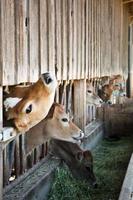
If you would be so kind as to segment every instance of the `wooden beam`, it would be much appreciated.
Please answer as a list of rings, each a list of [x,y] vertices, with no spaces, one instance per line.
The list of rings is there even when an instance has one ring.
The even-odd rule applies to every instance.
[[[84,132],[84,130],[86,123],[86,80],[75,80],[74,83],[74,121]]]
[[[0,144],[0,175],[1,179],[0,184],[0,200],[4,199],[3,198],[3,151],[2,144]]]
[[[123,1],[123,4],[132,3],[133,1],[133,0],[127,0]]]

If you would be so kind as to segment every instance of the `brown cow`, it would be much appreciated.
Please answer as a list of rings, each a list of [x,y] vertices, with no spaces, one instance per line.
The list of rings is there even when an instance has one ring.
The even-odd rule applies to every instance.
[[[47,140],[51,138],[55,138],[57,139],[52,139],[50,143],[50,154],[57,156],[66,162],[72,173],[76,178],[84,179],[91,183],[91,185],[96,186],[96,179],[93,172],[93,159],[90,151],[83,151],[77,144],[73,144],[83,138],[84,135],[78,127],[70,121],[63,108],[62,105],[58,104],[53,104],[53,105],[50,110],[48,116],[42,121],[27,132],[26,137],[26,154],[29,154],[33,148],[43,143]],[[66,140],[64,141],[60,141],[62,140]],[[71,141],[69,142],[65,142],[67,141]]]
[[[65,111],[63,106],[59,104],[55,103],[54,103],[51,108],[46,118],[44,119],[38,124],[29,130],[26,135],[27,148],[27,152],[29,152],[36,146],[43,143],[48,140],[52,138],[73,142],[73,143],[80,142],[80,140],[84,137],[84,133],[70,120],[69,116]]]
[[[93,158],[91,152],[88,150],[83,150],[77,145],[79,144],[74,144],[70,142],[68,142],[57,140],[51,140],[50,145],[50,154],[51,154],[60,158],[66,163],[69,168],[71,172],[74,177],[80,179],[85,180],[91,184],[92,186],[96,188],[97,186],[96,179],[93,170]]]
[[[46,117],[51,106],[54,101],[55,91],[57,84],[56,78],[49,73],[45,73],[43,74],[42,74],[39,80],[35,83],[34,84],[27,87],[16,87],[10,91],[9,89],[9,94],[4,95],[4,103],[5,115],[7,120],[12,120],[13,123],[18,132],[24,132],[28,130],[32,127],[39,123],[42,119]]]
[[[116,103],[117,102],[117,98],[124,96],[123,97],[126,95],[125,92],[124,82],[123,77],[120,75],[113,75],[115,76],[111,76],[109,82],[109,84],[107,84],[103,85],[101,89],[98,92],[98,94],[104,102]]]

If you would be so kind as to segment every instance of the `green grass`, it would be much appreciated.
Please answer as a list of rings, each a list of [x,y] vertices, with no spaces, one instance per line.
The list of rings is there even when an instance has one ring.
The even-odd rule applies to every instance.
[[[112,142],[107,141],[103,140],[99,146],[93,151],[94,163],[94,171],[97,178],[98,185],[98,189],[93,189],[89,187],[88,183],[81,181],[77,180],[73,178],[67,167],[60,168],[56,170],[55,178],[51,191],[49,195],[49,200],[118,200],[119,195],[123,181],[129,161],[131,154],[133,151],[133,137],[126,137],[118,141]]]

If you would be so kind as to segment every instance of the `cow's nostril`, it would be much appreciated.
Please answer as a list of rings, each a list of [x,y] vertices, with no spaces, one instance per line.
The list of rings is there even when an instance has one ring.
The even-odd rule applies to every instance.
[[[45,80],[46,84],[48,84],[52,82],[52,78],[51,77],[47,77]]]
[[[41,75],[46,84],[48,84],[52,82],[53,80],[49,72],[45,73]]]

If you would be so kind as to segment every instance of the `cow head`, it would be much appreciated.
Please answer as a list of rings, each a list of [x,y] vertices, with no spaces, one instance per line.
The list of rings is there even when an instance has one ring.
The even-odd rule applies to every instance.
[[[52,138],[64,141],[68,141],[74,143],[79,143],[84,136],[84,134],[71,120],[69,116],[65,111],[63,106],[59,104],[54,103],[51,108],[46,118],[44,119],[39,123],[28,131],[26,135],[26,149],[27,153],[31,151],[32,149],[41,144]]]
[[[53,107],[54,107],[53,111],[52,118],[46,120],[45,125],[46,130],[44,131],[48,133],[48,137],[57,139],[65,141],[67,141],[75,143],[80,141],[84,136],[84,134],[82,130],[73,123],[69,116],[69,113],[66,113],[65,110],[64,106],[63,106],[59,104],[54,104]]]
[[[21,87],[21,94],[15,97],[12,97],[12,94],[8,94],[8,99],[7,97],[4,101],[5,112],[7,120],[12,120],[18,132],[24,132],[28,130],[39,122],[44,118],[45,118],[54,100],[56,85],[57,87],[57,82],[55,78],[55,76],[53,76],[49,73],[45,73],[43,74],[42,74],[38,81],[32,85],[23,89],[23,91]]]
[[[78,163],[79,169],[78,175],[75,167],[75,170],[73,167],[72,172],[72,173],[79,177],[79,178],[87,180],[92,186],[96,188],[97,187],[96,178],[93,171],[93,158],[91,152],[88,150],[84,150],[86,151],[80,150],[82,151],[78,151],[75,155],[75,157]]]
[[[82,150],[80,146],[77,144],[76,144],[69,142],[57,140],[51,140],[50,145],[50,154],[59,158],[63,160],[69,168],[72,173],[72,175],[76,178],[80,180],[85,180],[94,187],[97,187],[96,178],[93,171],[93,158],[91,152],[88,150]]]
[[[86,103],[89,104],[93,104],[99,107],[99,105],[100,107],[103,102],[103,100],[95,93],[94,88],[90,82],[87,83],[86,98]]]

